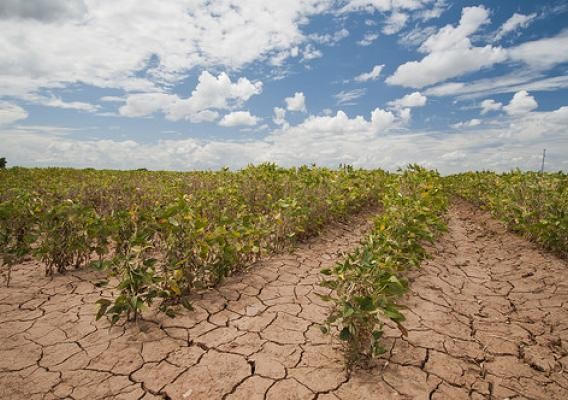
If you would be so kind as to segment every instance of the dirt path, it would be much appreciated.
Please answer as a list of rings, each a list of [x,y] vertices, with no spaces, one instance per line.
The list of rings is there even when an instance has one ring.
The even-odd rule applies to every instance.
[[[364,214],[345,225],[334,225],[309,243],[300,246],[292,255],[282,255],[260,262],[252,270],[200,295],[194,302],[196,310],[173,319],[151,316],[137,328],[114,327],[109,333],[106,322],[94,323],[95,303],[101,292],[90,283],[95,278],[91,272],[81,271],[49,280],[40,276],[37,265],[23,265],[14,274],[14,288],[0,288],[0,399],[100,399],[104,398],[137,399],[167,398],[176,399],[311,399],[328,400],[339,399],[568,399],[568,379],[562,368],[568,367],[568,265],[504,230],[498,224],[461,203],[450,211],[449,233],[437,245],[434,258],[424,264],[423,269],[412,273],[412,293],[406,298],[409,336],[401,339],[397,330],[387,330],[391,351],[372,371],[359,371],[346,375],[340,354],[319,331],[318,325],[326,316],[325,306],[317,296],[320,267],[332,264],[343,252],[355,247],[367,227]]]
[[[408,320],[405,324],[409,331],[408,338],[401,339],[398,330],[392,329],[391,334],[399,337],[391,341],[391,351],[387,361],[382,364],[382,381],[400,394],[411,398],[434,399],[568,399],[568,366],[568,263],[540,250],[533,244],[509,232],[486,214],[465,203],[457,203],[449,212],[449,231],[433,249],[434,257],[423,264],[422,270],[411,273],[411,292],[405,302],[409,308],[405,314]],[[364,378],[352,379],[353,386],[357,386],[357,380],[377,379],[381,373],[373,372]],[[350,398],[344,384],[337,393],[340,398]],[[383,397],[400,399],[404,396]],[[383,390],[381,384],[374,391]]]

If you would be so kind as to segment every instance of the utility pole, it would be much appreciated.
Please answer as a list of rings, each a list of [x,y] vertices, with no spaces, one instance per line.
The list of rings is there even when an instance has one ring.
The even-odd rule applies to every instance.
[[[540,173],[542,174],[544,173],[544,169],[546,153],[546,149],[543,149],[543,153],[542,160],[541,169]]]

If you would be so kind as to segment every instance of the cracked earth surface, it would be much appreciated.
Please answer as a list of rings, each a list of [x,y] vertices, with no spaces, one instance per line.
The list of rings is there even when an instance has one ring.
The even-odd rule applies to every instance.
[[[356,246],[368,228],[369,213],[364,213],[343,224],[333,224],[319,236],[299,246],[292,254],[277,255],[259,262],[247,272],[230,278],[221,286],[194,295],[195,312],[185,312],[173,319],[150,313],[136,325],[108,327],[107,321],[94,322],[95,300],[109,293],[93,286],[98,277],[91,271],[77,271],[49,279],[41,276],[41,267],[29,262],[14,270],[12,288],[0,288],[0,399],[24,399],[248,399],[564,399],[568,398],[568,333],[568,264],[505,230],[501,225],[465,203],[456,203],[449,212],[449,231],[430,251],[434,257],[424,263],[422,269],[409,273],[411,292],[405,297],[408,337],[401,337],[398,330],[387,327],[385,343],[389,350],[371,370],[344,371],[341,351],[320,333],[319,325],[327,316],[327,307],[315,293],[326,293],[318,285],[320,268],[331,265]]]

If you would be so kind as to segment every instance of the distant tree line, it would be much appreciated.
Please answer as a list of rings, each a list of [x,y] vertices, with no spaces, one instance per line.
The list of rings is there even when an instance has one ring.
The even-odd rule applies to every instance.
[[[5,157],[0,157],[0,169],[5,169],[7,164],[7,161]]]

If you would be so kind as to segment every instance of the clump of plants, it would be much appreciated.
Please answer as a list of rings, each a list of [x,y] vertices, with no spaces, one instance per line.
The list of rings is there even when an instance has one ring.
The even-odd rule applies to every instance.
[[[25,257],[32,252],[32,245],[37,240],[35,228],[39,202],[32,194],[24,191],[18,191],[10,201],[4,201],[0,203],[0,267],[5,279],[6,286],[10,286],[12,268],[23,261]]]
[[[447,198],[442,188],[442,181],[438,173],[413,165],[396,176],[387,184],[382,202],[383,212],[375,218],[373,230],[357,249],[332,268],[321,270],[326,279],[320,284],[331,290],[331,294],[320,297],[332,304],[332,309],[322,328],[323,333],[339,332],[339,338],[343,345],[347,367],[366,366],[369,360],[384,353],[385,349],[381,341],[385,321],[392,321],[406,336],[406,331],[403,326],[404,316],[398,301],[408,288],[407,282],[403,277],[403,272],[410,268],[418,267],[427,254],[423,247],[426,242],[433,242],[437,235],[445,229],[443,215],[447,207]]]
[[[325,223],[341,219],[367,206],[376,204],[388,174],[379,170],[370,171],[344,166],[336,170],[307,166],[286,169],[268,163],[233,171],[197,171],[184,173],[157,171],[99,171],[92,169],[77,170],[64,168],[32,169],[16,167],[0,171],[0,202],[4,211],[0,210],[6,222],[0,228],[0,252],[5,265],[16,265],[26,256],[34,256],[44,263],[47,275],[65,272],[70,269],[90,265],[109,272],[109,282],[120,282],[117,287],[120,294],[114,301],[106,299],[100,302],[100,317],[107,315],[114,321],[122,315],[136,320],[141,310],[160,298],[160,308],[173,315],[172,307],[177,304],[190,306],[188,299],[192,290],[217,285],[230,275],[245,269],[264,255],[289,249],[299,240],[318,233]],[[34,199],[36,205],[31,209],[17,199],[16,192]]]
[[[503,221],[512,230],[568,259],[568,175],[562,172],[554,173],[547,173],[523,172],[516,170],[502,174],[498,174],[491,172],[470,172],[451,176],[446,178],[446,182],[451,191],[461,197],[489,211],[497,218]]]

